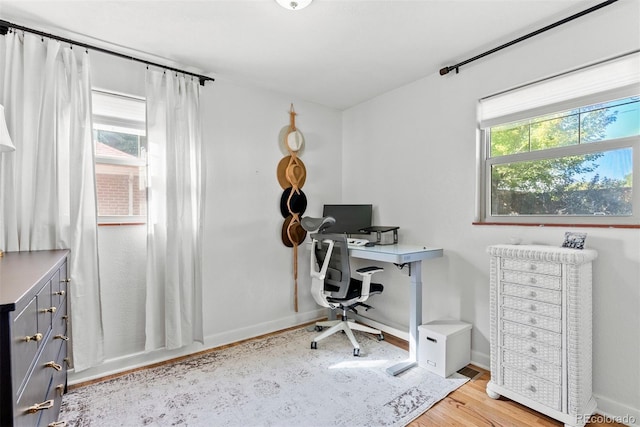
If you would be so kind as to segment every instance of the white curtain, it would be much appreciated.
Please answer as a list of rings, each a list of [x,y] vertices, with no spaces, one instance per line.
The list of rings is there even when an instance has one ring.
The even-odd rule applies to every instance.
[[[5,107],[9,131],[17,150],[0,155],[0,246],[6,251],[28,251],[67,248],[71,250],[70,263],[70,302],[72,337],[73,367],[78,371],[97,365],[104,359],[103,334],[98,271],[96,207],[91,118],[91,97],[89,71],[89,55],[83,52],[80,64],[72,50],[55,41],[28,34],[10,32],[4,38],[2,95],[1,102]]]
[[[148,194],[147,294],[146,307],[146,351],[161,348],[174,349],[197,342],[203,343],[203,324],[201,264],[202,246],[201,239],[204,215],[205,175],[201,138],[199,96],[199,84],[182,76],[150,70],[147,73],[146,95],[147,99],[148,170],[149,181]]]

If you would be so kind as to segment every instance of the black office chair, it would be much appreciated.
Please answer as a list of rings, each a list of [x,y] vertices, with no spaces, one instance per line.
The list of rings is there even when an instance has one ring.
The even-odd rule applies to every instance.
[[[383,285],[378,283],[371,283],[371,275],[384,269],[376,266],[361,268],[355,271],[361,276],[361,280],[351,277],[348,248],[346,235],[317,233],[312,235],[311,268],[312,283],[311,290],[312,296],[319,305],[330,308],[342,310],[341,320],[322,321],[316,323],[316,329],[321,330],[328,327],[311,342],[311,349],[317,349],[317,342],[339,331],[344,331],[354,347],[353,356],[360,356],[360,347],[352,331],[357,330],[378,335],[378,339],[384,339],[381,331],[354,322],[348,319],[347,314],[349,310],[356,312],[356,307],[363,307],[367,310],[372,307],[364,303],[372,294],[377,294],[383,292]]]

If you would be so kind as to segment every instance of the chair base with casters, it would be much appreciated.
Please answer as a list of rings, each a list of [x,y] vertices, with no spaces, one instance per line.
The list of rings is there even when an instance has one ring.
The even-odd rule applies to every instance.
[[[356,323],[352,320],[348,319],[346,313],[347,309],[343,309],[342,320],[336,320],[320,321],[315,323],[315,327],[317,331],[321,331],[325,326],[329,328],[314,338],[314,339],[311,343],[311,349],[317,349],[317,343],[321,340],[341,331],[345,333],[353,346],[353,356],[360,356],[360,347],[353,333],[354,330],[370,333],[378,336],[378,340],[384,340],[384,337],[381,331],[361,324]]]
[[[375,266],[358,269],[356,273],[361,276],[361,280],[350,277],[350,269],[347,240],[345,235],[327,234],[312,234],[313,244],[311,254],[311,273],[312,279],[311,294],[319,305],[329,308],[342,310],[342,319],[326,321],[316,323],[316,329],[329,328],[317,336],[311,343],[311,349],[317,349],[317,342],[339,331],[344,332],[352,343],[354,356],[360,356],[360,347],[354,335],[354,330],[375,334],[381,340],[383,336],[380,330],[358,324],[348,319],[347,311],[351,310],[357,313],[355,307],[362,306],[367,309],[372,308],[364,303],[372,294],[381,293],[383,289],[383,285],[376,283],[371,283],[371,275],[384,270]]]

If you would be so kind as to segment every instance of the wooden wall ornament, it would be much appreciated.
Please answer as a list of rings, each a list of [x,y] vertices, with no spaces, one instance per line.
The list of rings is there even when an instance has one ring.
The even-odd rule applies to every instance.
[[[282,228],[282,240],[284,245],[293,248],[294,301],[294,310],[298,313],[298,295],[297,272],[298,261],[297,250],[306,237],[307,232],[301,227],[300,216],[304,214],[307,204],[306,196],[301,189],[306,180],[306,169],[304,164],[298,156],[305,145],[304,135],[297,129],[295,122],[296,113],[292,103],[289,111],[290,123],[282,129],[279,135],[279,144],[287,155],[280,160],[277,167],[277,180],[284,191],[281,197],[280,204],[281,215],[285,218]]]

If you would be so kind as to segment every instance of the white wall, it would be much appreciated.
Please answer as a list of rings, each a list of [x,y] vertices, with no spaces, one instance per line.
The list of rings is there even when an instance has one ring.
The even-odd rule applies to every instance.
[[[282,244],[281,232],[283,221],[279,206],[282,190],[276,177],[277,164],[284,155],[278,143],[279,131],[289,123],[289,108],[292,101],[298,114],[296,124],[305,137],[305,146],[300,156],[306,167],[307,177],[303,188],[308,200],[307,214],[319,216],[324,199],[341,199],[341,112],[272,92],[236,86],[217,79],[200,90],[203,115],[203,141],[206,147],[207,187],[206,216],[204,240],[204,290],[203,294],[205,346],[196,345],[176,351],[144,353],[145,266],[146,258],[146,225],[99,226],[99,242],[106,362],[100,366],[70,375],[70,382],[79,382],[103,375],[278,330],[312,320],[324,315],[310,296],[308,251],[301,248],[299,266],[299,313],[293,310],[293,251]],[[93,87],[144,96],[144,66],[98,53],[91,53]]]
[[[343,118],[343,202],[370,202],[376,205],[376,224],[400,226],[400,241],[444,247],[444,257],[426,262],[423,267],[424,296],[423,317],[425,321],[443,317],[459,318],[473,323],[472,346],[474,362],[487,366],[489,350],[489,287],[487,245],[507,242],[512,235],[529,242],[560,245],[567,227],[474,226],[476,151],[476,103],[479,98],[543,77],[640,48],[640,2],[625,0],[461,68],[459,73],[441,77],[435,69],[433,74],[346,111]],[[594,266],[594,390],[601,410],[616,415],[630,414],[640,419],[640,230],[587,228],[587,244],[600,252]],[[388,284],[371,316],[406,324],[407,289],[394,284],[400,273],[391,271],[382,280]],[[365,175],[348,166],[362,164],[369,167]]]

